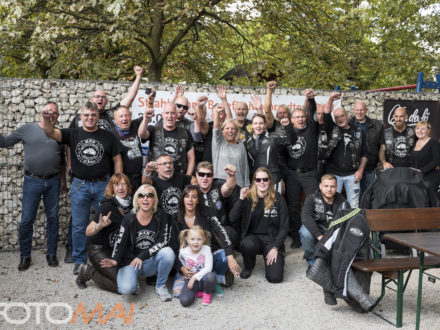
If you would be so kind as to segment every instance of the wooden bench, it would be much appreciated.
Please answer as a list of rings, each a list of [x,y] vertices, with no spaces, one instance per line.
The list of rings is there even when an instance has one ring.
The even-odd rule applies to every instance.
[[[410,277],[412,270],[419,268],[419,257],[406,257],[384,258],[379,251],[385,251],[379,239],[379,232],[411,231],[430,230],[440,229],[440,208],[421,208],[419,209],[411,208],[409,209],[388,209],[366,210],[366,215],[372,236],[373,254],[375,259],[354,261],[352,267],[364,272],[379,272],[382,276],[381,294],[377,300],[373,308],[378,305],[385,295],[385,288],[389,288],[397,292],[396,313],[396,322],[395,324],[376,313],[375,314],[397,327],[402,327],[403,299],[403,295]],[[433,268],[438,268],[440,265],[440,258],[431,256],[424,259],[426,265]],[[388,284],[394,284],[397,288],[390,288]],[[404,274],[407,273],[406,280]]]

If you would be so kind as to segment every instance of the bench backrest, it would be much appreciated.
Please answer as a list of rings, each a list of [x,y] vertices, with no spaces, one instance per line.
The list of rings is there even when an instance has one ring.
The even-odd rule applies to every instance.
[[[366,217],[371,231],[399,231],[410,230],[433,229],[440,229],[440,208],[402,208],[398,209],[366,209]]]

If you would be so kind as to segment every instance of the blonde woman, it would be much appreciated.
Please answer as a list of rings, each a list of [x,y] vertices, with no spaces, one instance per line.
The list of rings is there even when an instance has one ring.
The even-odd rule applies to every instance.
[[[240,198],[236,203],[230,213],[230,222],[241,225],[241,241],[240,245],[243,258],[244,267],[239,276],[244,279],[249,277],[255,265],[257,255],[262,254],[265,261],[265,275],[267,280],[272,283],[278,283],[283,280],[284,264],[284,241],[288,233],[288,212],[286,203],[281,195],[275,189],[271,174],[268,169],[261,167],[255,171],[253,178],[251,187],[241,189]]]
[[[425,121],[419,121],[415,127],[415,132],[417,139],[413,149],[411,152],[411,157],[413,168],[423,173],[426,180],[429,181],[437,193],[437,195],[440,199],[440,171],[437,169],[440,165],[440,145],[438,141],[430,137],[431,129],[431,125]]]

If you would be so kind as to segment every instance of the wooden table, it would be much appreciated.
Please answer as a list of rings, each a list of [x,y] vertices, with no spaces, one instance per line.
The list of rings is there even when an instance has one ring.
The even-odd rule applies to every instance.
[[[410,247],[416,249],[420,252],[419,273],[418,290],[417,302],[416,321],[416,329],[419,330],[420,320],[422,289],[423,273],[425,269],[432,268],[440,268],[440,265],[432,266],[426,266],[424,263],[424,254],[427,253],[440,257],[440,232],[415,232],[411,233],[396,233],[388,234],[384,235],[384,238],[398,243],[402,245]]]

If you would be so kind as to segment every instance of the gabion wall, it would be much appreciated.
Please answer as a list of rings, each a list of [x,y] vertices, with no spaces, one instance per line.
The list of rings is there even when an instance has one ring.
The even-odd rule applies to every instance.
[[[105,81],[44,80],[40,79],[0,79],[0,133],[7,135],[20,125],[38,120],[40,107],[48,101],[56,101],[60,106],[59,127],[64,128],[68,126],[83,105],[92,95],[97,88],[103,88],[107,94],[110,106],[115,106],[124,96],[131,84],[127,82]],[[12,148],[0,150],[0,249],[13,249],[18,248],[18,226],[21,215],[21,194],[23,175],[23,148],[21,143]],[[383,109],[383,100],[388,99],[429,100],[440,100],[440,95],[436,93],[394,92],[342,91],[342,104],[347,110],[351,110],[355,101],[360,100],[365,101],[369,109],[369,115],[373,118],[382,119]],[[35,223],[33,246],[45,247],[45,217],[41,203]],[[64,242],[67,231],[67,225],[70,213],[69,196],[63,196],[60,202],[60,242]],[[265,88],[258,88],[230,86],[227,90],[229,94],[250,94],[255,92],[261,95],[265,95]],[[216,92],[216,86],[209,85],[186,85],[186,92]],[[291,95],[302,95],[303,89],[277,88],[274,94]],[[173,91],[176,85],[153,84],[154,89],[166,91]],[[328,95],[332,91],[320,90],[318,95]],[[142,83],[140,88],[144,89],[148,84]]]

